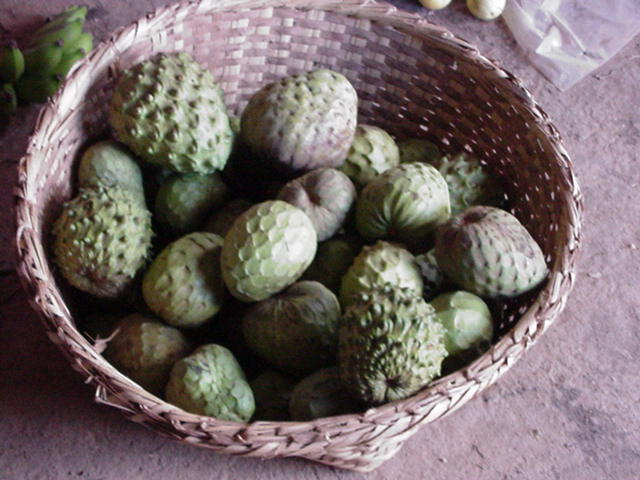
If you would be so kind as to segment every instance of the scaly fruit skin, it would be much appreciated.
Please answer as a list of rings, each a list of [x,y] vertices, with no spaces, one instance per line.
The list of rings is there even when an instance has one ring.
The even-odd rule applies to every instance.
[[[24,57],[22,51],[14,44],[13,44],[0,48],[0,83],[11,83],[16,81],[21,77],[24,72]]]
[[[513,297],[535,288],[545,279],[548,271],[542,250],[523,225],[511,214],[498,208],[483,206],[475,206],[453,218],[439,229],[436,235],[436,256],[438,264],[444,273],[455,283],[462,288],[482,297],[490,298],[503,297]]]
[[[244,340],[247,346],[259,356],[280,370],[298,376],[307,375],[318,369],[335,363],[337,340],[337,323],[341,313],[340,306],[334,294],[319,282],[302,281],[294,284],[281,293],[254,305],[244,316],[242,320]]]
[[[209,320],[220,310],[224,295],[224,287],[220,273],[220,256],[223,240],[220,236],[211,233],[195,232],[185,236],[167,246],[153,262],[145,274],[142,286],[143,295],[146,303],[151,310],[171,325],[188,328],[200,326]]]
[[[444,345],[448,353],[448,360],[455,357],[472,356],[479,354],[487,348],[493,336],[493,326],[491,313],[485,302],[477,296],[465,291],[458,291],[440,295],[434,299],[430,303],[435,310],[437,319],[445,329]]]
[[[386,284],[391,284],[401,288],[411,290],[416,295],[422,295],[423,283],[420,271],[414,257],[410,252],[398,245],[383,241],[378,241],[374,246],[365,246],[355,259],[353,263],[342,279],[340,293],[340,303],[344,310],[351,304],[355,296],[361,293],[381,288]]]
[[[176,234],[183,234],[197,229],[201,226],[209,212],[218,208],[227,200],[229,190],[218,173],[207,175],[188,174],[184,175],[175,175],[170,178],[160,187],[155,200],[155,218],[159,224],[169,231]]]
[[[242,301],[249,302],[263,300],[280,291],[297,280],[313,260],[317,246],[317,235],[312,223],[306,214],[299,209],[283,201],[276,200],[258,203],[238,217],[226,235],[221,257],[222,273],[225,284],[233,296]]]
[[[191,346],[186,338],[179,330],[162,324],[151,318],[136,314],[131,314],[121,319],[118,323],[116,328],[117,332],[109,343],[104,355],[119,370],[148,391],[156,395],[160,395],[168,381],[170,372],[175,362],[184,357],[192,350]]]
[[[338,167],[342,164],[354,137],[357,118],[357,93],[346,77],[340,74],[326,69],[322,69],[285,78],[266,86],[253,95],[243,113],[241,121],[241,135],[248,146],[262,161],[290,178],[317,168]]]
[[[449,218],[450,214],[449,192],[446,182],[434,167],[421,163],[410,163],[401,165],[378,176],[367,185],[359,197],[356,207],[356,225],[359,233],[368,240],[383,239],[396,240],[411,246],[422,246],[430,240],[435,229]]]
[[[174,54],[160,54],[135,66],[124,72],[116,87],[110,104],[109,119],[117,137],[139,156],[151,163],[168,168],[180,173],[190,173],[207,174],[223,168],[230,154],[234,135],[231,129],[222,91],[210,72],[201,66],[185,52]]]
[[[46,102],[48,98],[56,93],[60,85],[60,81],[54,77],[49,75],[42,77],[33,77],[24,75],[16,82],[15,87],[16,93],[19,99],[26,103],[42,103]]]
[[[363,124],[357,126],[354,138],[347,155],[344,163],[340,168],[354,183],[358,189],[364,188],[373,178],[398,165],[400,161],[400,155],[398,146],[391,136],[381,128]]]
[[[252,420],[283,421],[289,420],[289,403],[293,389],[296,383],[292,377],[275,371],[266,371],[258,376],[250,382],[250,385],[254,396],[256,407]]]
[[[17,99],[15,90],[11,84],[7,83],[8,84],[0,84],[0,119],[8,117],[16,112],[17,108]]]
[[[243,199],[234,199],[225,204],[212,214],[203,227],[203,231],[214,233],[224,237],[231,227],[236,218],[249,209],[253,205],[250,201]]]
[[[461,154],[450,156],[443,156],[430,162],[440,173],[446,181],[449,192],[451,208],[451,215],[455,216],[473,205],[500,206],[504,195],[496,182],[484,169],[477,158],[466,154]]]
[[[356,195],[355,187],[346,175],[336,169],[326,168],[314,170],[286,184],[280,191],[277,198],[287,202],[299,208],[309,216],[316,230],[319,241],[324,241],[332,237],[342,226],[355,203]]]
[[[340,376],[344,384],[354,396],[371,405],[377,405],[405,398],[415,393],[440,374],[441,365],[447,353],[444,344],[444,329],[436,319],[434,309],[412,291],[387,286],[382,289],[359,295],[345,313],[340,323],[339,336],[339,357]]]
[[[96,143],[87,149],[81,158],[78,170],[78,187],[119,186],[128,190],[137,197],[141,204],[145,206],[142,173],[134,157],[123,145],[113,141],[109,140]]]
[[[54,242],[54,259],[62,274],[70,284],[81,290],[102,298],[117,298],[129,288],[137,272],[144,266],[150,250],[152,234],[150,214],[129,191],[118,187],[89,187],[80,189],[79,195],[63,206],[63,211],[53,226]]]
[[[423,281],[423,298],[428,301],[440,293],[446,284],[446,278],[437,263],[435,253],[435,249],[431,249],[425,254],[416,255],[415,259],[421,273]]]
[[[313,261],[307,270],[303,274],[302,279],[319,282],[332,291],[336,293],[339,291],[342,278],[352,264],[357,252],[356,246],[347,240],[337,238],[329,240],[318,245],[317,253]]]
[[[442,156],[438,147],[430,141],[418,138],[410,138],[399,141],[398,144],[400,155],[400,163],[412,163],[416,162],[431,163]]]
[[[224,347],[214,344],[207,344],[198,348],[190,355],[178,361],[173,368],[165,392],[165,396],[167,401],[191,413],[215,417],[219,419],[240,422],[247,422],[253,415],[255,408],[255,403],[252,391],[239,364],[231,352]]]
[[[297,384],[292,392],[289,407],[291,419],[295,421],[308,421],[318,418],[352,413],[361,409],[361,404],[349,394],[340,379],[339,371],[337,367],[321,369],[307,377]]]

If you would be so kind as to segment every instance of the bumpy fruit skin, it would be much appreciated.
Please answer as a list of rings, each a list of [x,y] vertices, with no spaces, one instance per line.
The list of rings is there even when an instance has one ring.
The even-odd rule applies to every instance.
[[[214,344],[207,344],[198,348],[190,355],[178,361],[171,371],[170,378],[165,391],[165,396],[167,401],[191,413],[210,416],[223,420],[246,422],[252,417],[255,409],[255,403],[252,391],[239,364],[231,352],[224,347]]]
[[[297,280],[312,261],[317,249],[317,235],[312,223],[308,216],[299,209],[283,201],[275,200],[260,203],[252,207],[236,219],[225,238],[221,257],[222,273],[225,284],[233,296],[244,302],[261,301],[280,291]]]
[[[281,293],[254,305],[243,317],[243,334],[246,345],[259,356],[280,370],[298,376],[308,375],[319,368],[334,364],[337,344],[337,324],[341,314],[340,304],[334,294],[319,282],[302,281],[294,284]]]
[[[425,254],[416,255],[415,259],[421,273],[423,281],[423,298],[428,301],[439,293],[446,284],[446,278],[437,263],[435,255],[435,249],[431,249]]]
[[[367,185],[359,197],[356,207],[356,225],[359,232],[363,237],[370,240],[381,239],[397,240],[408,245],[423,245],[430,240],[433,231],[450,217],[450,208],[448,188],[446,182],[434,167],[421,163],[410,163],[401,165],[378,176]]]
[[[227,200],[229,190],[218,173],[207,175],[190,174],[184,175],[175,175],[171,177],[162,184],[155,199],[155,217],[159,224],[169,231],[176,234],[183,234],[196,230],[204,221],[209,212],[218,208]]]
[[[416,295],[421,295],[423,288],[422,276],[414,257],[409,251],[395,244],[379,240],[375,245],[364,247],[342,279],[340,294],[340,302],[344,310],[349,306],[357,294],[381,288],[387,283],[411,291]]]
[[[398,144],[400,155],[400,163],[412,163],[416,162],[431,163],[442,156],[438,147],[430,141],[418,138],[410,138],[399,141]]]
[[[292,392],[289,407],[291,419],[295,421],[308,421],[318,418],[352,413],[361,409],[362,405],[347,392],[340,379],[338,367],[330,367],[318,371],[305,378],[296,385]]]
[[[347,240],[338,238],[329,240],[318,245],[317,253],[313,261],[307,270],[303,274],[302,279],[319,282],[332,291],[337,293],[339,291],[342,278],[352,264],[357,252],[357,247],[351,242]]]
[[[136,273],[144,266],[150,250],[152,234],[151,215],[130,191],[118,187],[88,187],[80,190],[79,195],[63,206],[63,211],[53,226],[54,242],[54,259],[62,274],[70,284],[79,289],[99,297],[108,298],[116,298],[126,291],[132,282]]]
[[[253,205],[250,201],[243,199],[234,199],[225,204],[212,214],[203,227],[203,231],[214,233],[224,237],[231,227],[236,218],[249,209]]]
[[[124,72],[116,87],[110,104],[109,119],[118,139],[124,143],[137,155],[149,162],[182,173],[208,174],[223,168],[230,154],[234,135],[231,128],[222,90],[209,71],[202,67],[185,52],[174,54],[160,54],[135,66]]]
[[[491,313],[485,302],[477,296],[465,291],[458,291],[440,295],[434,299],[430,303],[435,310],[437,320],[443,325],[445,332],[444,342],[448,355],[448,361],[452,358],[472,357],[484,351],[489,345],[493,336],[493,326]]]
[[[339,359],[340,375],[344,385],[358,398],[368,404],[377,405],[405,398],[415,393],[440,374],[442,363],[447,354],[444,344],[444,329],[436,319],[434,309],[411,291],[387,286],[382,289],[361,294],[346,311],[340,323],[339,336]]]
[[[251,381],[250,384],[254,396],[256,407],[252,420],[285,421],[289,420],[289,403],[293,389],[296,383],[292,377],[275,371],[268,371],[261,374]]]
[[[117,332],[109,343],[104,356],[113,363],[115,367],[151,393],[158,395],[162,392],[168,380],[171,369],[176,361],[187,355],[192,350],[189,342],[179,330],[162,324],[154,319],[133,313],[121,319],[116,326]]]
[[[445,224],[437,231],[435,248],[438,265],[449,278],[460,287],[482,297],[492,298],[501,297],[513,297],[535,288],[544,280],[548,272],[543,252],[540,247],[517,218],[505,211],[494,207],[476,206],[468,209]]]
[[[398,146],[391,136],[381,128],[363,124],[357,126],[353,142],[344,163],[340,168],[354,183],[360,190],[376,176],[398,165],[400,161],[400,154]]]
[[[143,183],[141,170],[132,154],[122,145],[113,141],[107,140],[92,145],[82,156],[78,169],[78,183],[80,187],[102,186],[106,187],[117,186],[127,189],[135,195],[143,205],[145,205]]]
[[[198,327],[212,318],[221,308],[224,296],[224,286],[220,272],[220,254],[223,242],[223,238],[213,233],[193,232],[168,245],[152,263],[144,276],[142,290],[145,301],[151,310],[170,324],[179,327]]]
[[[449,192],[451,208],[451,215],[455,216],[473,205],[500,206],[504,195],[496,182],[484,169],[477,158],[466,154],[440,157],[430,162],[440,173],[446,181]]]
[[[325,169],[317,169],[287,183],[280,191],[277,198],[287,202],[299,208],[309,216],[316,230],[319,242],[330,238],[341,228],[353,206],[356,198],[356,191],[353,184],[346,175],[335,169],[327,168]]]
[[[281,173],[291,177],[319,168],[328,167],[338,167],[343,163],[353,139],[357,120],[357,93],[347,78],[340,74],[326,69],[321,69],[295,76],[287,77],[266,86],[253,95],[243,113],[241,120],[241,136],[257,157]]]

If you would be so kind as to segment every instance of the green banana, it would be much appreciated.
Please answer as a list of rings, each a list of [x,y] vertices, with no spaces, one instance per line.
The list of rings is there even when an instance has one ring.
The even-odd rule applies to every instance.
[[[83,32],[75,41],[71,46],[65,47],[65,53],[69,52],[73,52],[78,50],[82,50],[85,56],[91,51],[93,47],[93,38],[92,34],[87,32]]]
[[[42,77],[23,76],[16,82],[15,87],[18,98],[24,102],[41,103],[45,102],[49,96],[53,95],[57,91],[61,81],[50,75]]]
[[[66,77],[68,73],[76,62],[84,58],[85,54],[84,49],[79,49],[69,52],[65,52],[55,69],[51,71],[51,75],[55,77],[58,81],[62,81]]]
[[[83,6],[72,6],[53,17],[48,18],[44,26],[39,29],[36,33],[36,36],[53,31],[60,27],[78,20],[82,21],[84,24],[87,12],[87,8]]]
[[[14,113],[17,109],[17,104],[16,93],[13,87],[10,83],[0,85],[0,119],[8,117]]]
[[[8,83],[15,82],[24,72],[24,58],[22,52],[14,43],[8,46],[0,48],[0,82],[4,82]]]
[[[70,45],[82,34],[82,30],[85,22],[81,20],[75,20],[49,32],[45,32],[40,35],[38,31],[34,36],[31,45],[34,48],[44,45],[62,42],[63,47]]]
[[[25,66],[25,73],[32,76],[39,75],[47,75],[59,64],[65,51],[60,40],[56,42],[42,45],[26,50],[24,54]]]

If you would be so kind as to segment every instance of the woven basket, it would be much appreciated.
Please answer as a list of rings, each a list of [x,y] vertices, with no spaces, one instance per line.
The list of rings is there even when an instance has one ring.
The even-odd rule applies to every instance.
[[[420,425],[431,422],[457,409],[504,374],[551,324],[563,308],[574,281],[574,262],[580,237],[581,195],[556,129],[516,78],[479,54],[476,48],[443,29],[385,4],[362,0],[310,1],[204,0],[170,6],[119,31],[108,41],[98,46],[67,80],[63,88],[41,112],[26,155],[20,163],[17,191],[17,244],[20,276],[34,307],[42,317],[50,339],[66,353],[73,367],[96,386],[96,401],[118,408],[129,418],[179,440],[220,452],[263,458],[297,456],[347,469],[369,472],[394,455]],[[144,391],[105,361],[98,348],[75,329],[70,291],[54,273],[48,252],[51,221],[59,214],[62,202],[72,197],[74,172],[79,152],[87,143],[106,133],[107,107],[118,72],[160,51],[186,50],[209,68],[225,90],[227,104],[237,115],[259,87],[280,77],[326,66],[345,74],[359,91],[361,121],[379,125],[397,136],[422,136],[435,142],[446,152],[470,151],[483,159],[491,170],[503,179],[512,210],[542,246],[552,274],[538,292],[505,305],[495,345],[469,367],[436,381],[411,398],[360,413],[305,422],[260,422],[242,424],[189,414]]]

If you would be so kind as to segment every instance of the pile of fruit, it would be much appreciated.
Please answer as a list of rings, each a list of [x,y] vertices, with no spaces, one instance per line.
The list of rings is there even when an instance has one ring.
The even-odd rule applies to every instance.
[[[53,18],[49,18],[43,26],[30,35],[30,39],[24,50],[20,49],[15,41],[0,47],[0,121],[16,112],[19,100],[25,103],[41,103],[57,91],[61,83],[76,62],[84,57],[93,47],[93,38],[91,34],[83,31],[87,10],[85,6],[71,6]]]
[[[380,127],[357,123],[358,95],[349,80],[339,73],[323,69],[281,79],[255,92],[239,119],[229,116],[221,89],[209,72],[185,53],[160,54],[125,71],[116,85],[108,116],[116,140],[99,141],[83,153],[77,172],[79,194],[65,205],[53,228],[53,254],[59,271],[71,285],[93,297],[88,306],[101,313],[83,316],[79,328],[105,349],[106,358],[143,388],[190,412],[231,420],[304,420],[352,412],[411,396],[440,375],[472,361],[490,345],[493,335],[492,313],[483,299],[514,297],[537,287],[548,275],[542,249],[514,216],[499,207],[505,199],[495,178],[470,154],[446,155],[425,139],[405,139],[399,142]]]

